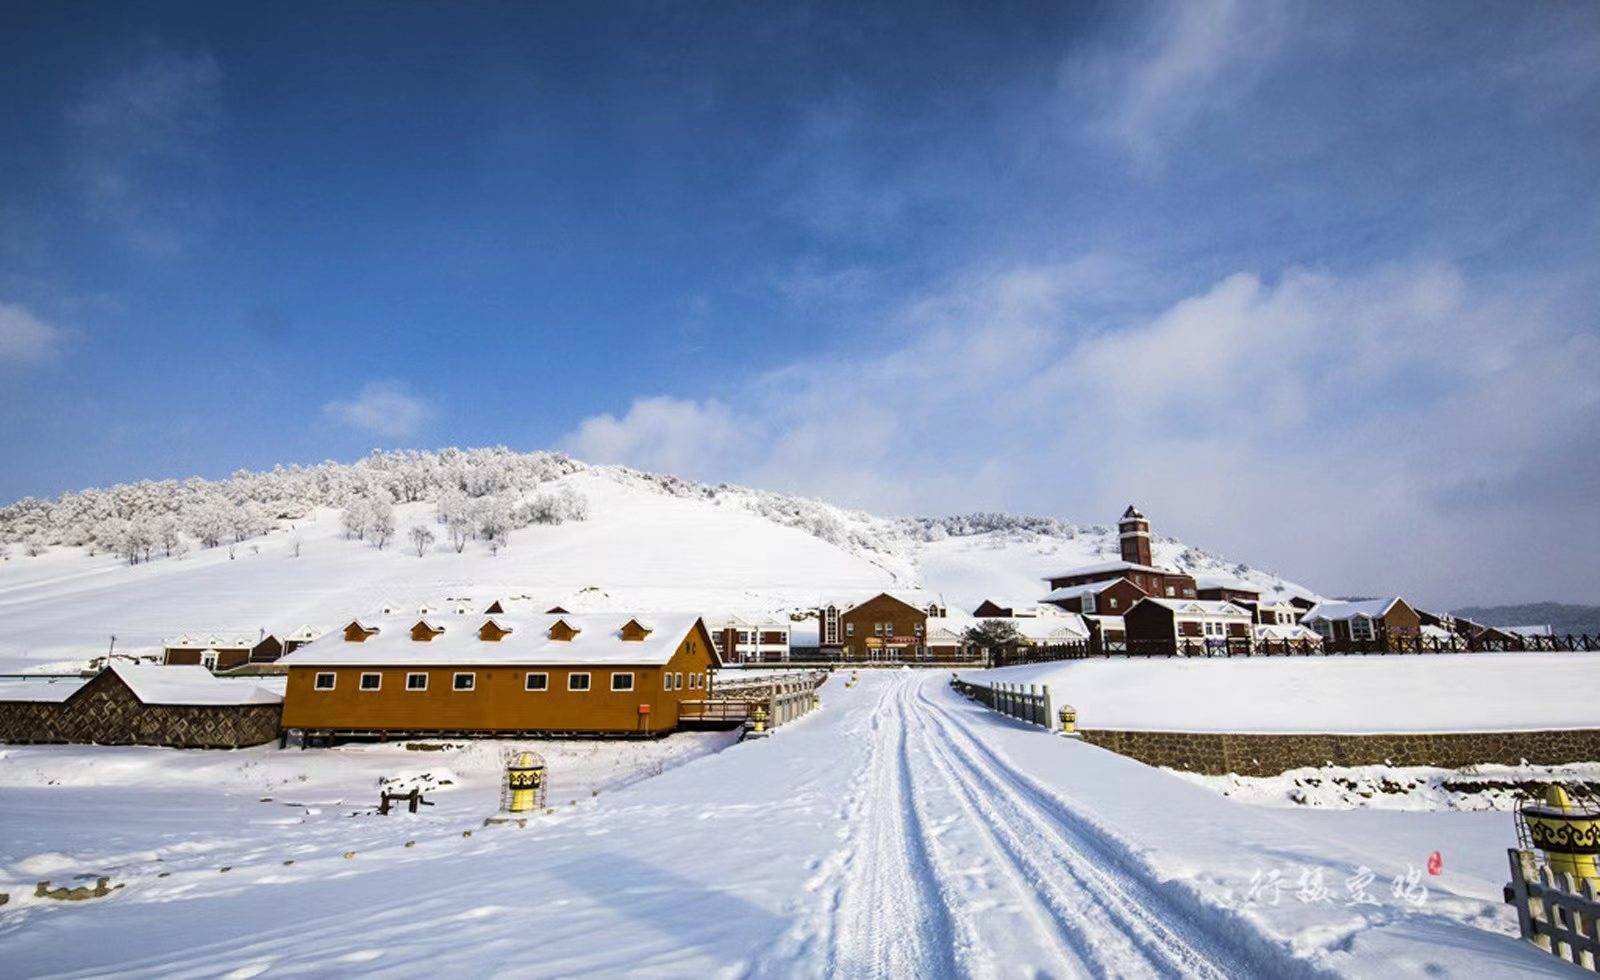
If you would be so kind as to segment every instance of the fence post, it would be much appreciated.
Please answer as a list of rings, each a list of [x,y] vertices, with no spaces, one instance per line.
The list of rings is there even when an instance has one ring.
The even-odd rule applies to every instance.
[[[1054,715],[1052,709],[1050,691],[1047,683],[1042,686],[1042,701],[1044,717],[1043,722],[1044,727],[1048,730],[1052,729]]]

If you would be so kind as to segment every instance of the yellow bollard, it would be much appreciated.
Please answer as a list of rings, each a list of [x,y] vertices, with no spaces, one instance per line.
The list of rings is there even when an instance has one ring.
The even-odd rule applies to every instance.
[[[538,790],[543,776],[543,767],[535,764],[533,753],[523,751],[515,763],[507,767],[507,777],[510,794],[508,810],[513,813],[522,813],[534,809]]]
[[[758,704],[755,709],[753,716],[754,724],[753,730],[755,734],[764,734],[766,730],[767,711],[763,705]]]
[[[1066,736],[1076,736],[1076,710],[1070,706],[1063,706],[1057,711],[1060,724],[1060,733]]]
[[[1600,812],[1576,806],[1561,785],[1552,785],[1547,788],[1543,803],[1528,804],[1520,809],[1533,845],[1545,853],[1552,872],[1571,874],[1575,880],[1600,878]]]

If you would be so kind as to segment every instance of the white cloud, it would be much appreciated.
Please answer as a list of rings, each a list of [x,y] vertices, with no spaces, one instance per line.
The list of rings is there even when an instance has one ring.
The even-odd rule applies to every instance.
[[[563,443],[563,448],[577,457],[598,463],[623,463],[645,469],[690,477],[705,476],[730,467],[737,467],[743,455],[757,448],[756,432],[748,420],[737,419],[726,406],[714,400],[699,403],[665,396],[635,400],[621,419],[608,413],[586,419]]]
[[[1238,98],[1284,41],[1289,11],[1282,3],[1248,3],[1243,0],[1175,0],[1155,8],[1151,17],[1135,31],[1142,43],[1126,48],[1095,50],[1068,63],[1062,80],[1067,90],[1095,109],[1098,130],[1136,157],[1151,163],[1158,157],[1163,144],[1208,110]]]
[[[55,357],[66,334],[65,330],[40,319],[23,307],[0,302],[0,365],[10,364],[31,365],[45,362]]]
[[[149,40],[137,44],[110,71],[91,80],[67,113],[73,172],[92,214],[112,226],[134,247],[150,253],[169,253],[187,245],[209,212],[208,183],[210,144],[221,117],[223,71],[209,53],[183,53]]]
[[[325,403],[322,410],[326,417],[349,427],[387,438],[405,438],[413,435],[434,417],[434,410],[425,399],[407,393],[399,382],[370,382],[363,386],[356,398],[349,400],[336,400]]]
[[[948,291],[908,303],[894,325],[909,334],[902,346],[876,356],[819,358],[780,368],[726,395],[727,402],[647,398],[622,417],[590,418],[566,444],[575,455],[807,493],[888,513],[999,509],[1103,522],[1134,499],[1158,520],[1158,530],[1333,592],[1402,591],[1430,602],[1579,597],[1575,583],[1600,575],[1600,556],[1581,543],[1600,537],[1600,506],[1560,487],[1600,471],[1588,458],[1600,429],[1600,383],[1586,366],[1600,361],[1600,342],[1589,325],[1571,323],[1516,293],[1473,283],[1451,265],[1416,264],[1345,275],[1291,269],[1271,279],[1241,272],[1155,313],[1132,319],[1085,313],[1084,296],[1119,286],[1100,263],[1020,268],[965,277]]]

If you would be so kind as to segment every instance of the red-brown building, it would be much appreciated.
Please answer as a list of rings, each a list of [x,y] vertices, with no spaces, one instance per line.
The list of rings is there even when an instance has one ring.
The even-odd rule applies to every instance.
[[[272,633],[256,632],[217,632],[186,634],[163,641],[163,664],[171,666],[199,665],[214,671],[227,671],[252,663],[270,663],[276,661],[286,652],[284,642]]]
[[[1323,602],[1317,605],[1306,614],[1301,623],[1319,632],[1327,642],[1367,642],[1381,639],[1408,640],[1420,634],[1422,624],[1419,615],[1402,597],[1390,597],[1371,600]]]
[[[1249,611],[1233,603],[1217,600],[1146,598],[1141,600],[1123,617],[1129,653],[1168,655],[1175,652],[1193,652],[1211,650],[1222,654],[1231,648],[1236,652],[1247,652],[1253,641],[1252,617]]]
[[[1077,567],[1046,577],[1051,591],[1040,600],[1083,615],[1122,615],[1142,597],[1197,599],[1197,587],[1194,578],[1184,573],[1152,565],[1149,521],[1130,504],[1119,523],[1120,561]]]
[[[823,655],[846,660],[911,660],[928,656],[928,618],[946,616],[946,608],[942,602],[915,596],[898,596],[885,592],[852,606],[830,603],[818,609],[819,647]]]

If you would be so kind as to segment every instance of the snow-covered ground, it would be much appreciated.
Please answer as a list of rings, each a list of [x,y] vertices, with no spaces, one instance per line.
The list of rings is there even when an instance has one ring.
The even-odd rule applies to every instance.
[[[761,741],[747,741],[568,805],[517,826],[482,827],[494,796],[479,745],[452,756],[387,746],[327,751],[178,752],[140,749],[8,748],[0,762],[0,861],[11,879],[106,874],[127,887],[82,903],[30,901],[0,908],[0,947],[14,976],[116,971],[135,976],[333,973],[713,976],[1016,975],[1465,975],[1562,972],[1562,963],[1514,939],[1514,918],[1498,899],[1512,827],[1506,814],[1283,810],[1249,806],[1117,755],[1004,719],[952,694],[942,671],[866,671],[856,686],[826,685],[823,708]],[[459,779],[424,815],[367,816],[377,774],[455,775]],[[559,744],[541,743],[559,784],[587,765]],[[659,752],[669,741],[606,745],[605,752]],[[1421,871],[1432,851],[1443,851],[1443,874]]]
[[[1544,787],[1557,782],[1579,799],[1600,800],[1600,763],[1589,762],[1554,766],[1532,765],[1477,765],[1458,770],[1413,766],[1325,766],[1300,768],[1269,777],[1230,775],[1215,776],[1181,772],[1175,774],[1237,800],[1271,806],[1297,806],[1340,809],[1361,808],[1419,810],[1511,811],[1532,798],[1542,798]]]
[[[1452,655],[1314,656],[1291,658],[1125,658],[1064,661],[962,673],[976,682],[1049,685],[1054,703],[1074,706],[1081,728],[1192,731],[1357,733],[1476,731],[1600,728],[1600,706],[1592,698],[1552,696],[1552,692],[1590,691],[1600,673],[1600,653],[1485,653]]]

